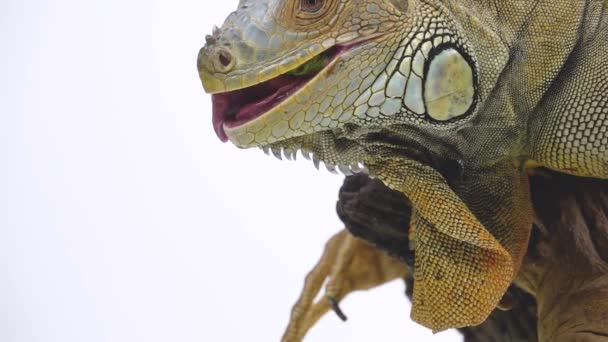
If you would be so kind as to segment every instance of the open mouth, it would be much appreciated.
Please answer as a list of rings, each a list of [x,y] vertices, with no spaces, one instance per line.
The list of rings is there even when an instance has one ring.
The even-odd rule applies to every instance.
[[[322,71],[338,56],[348,50],[352,49],[354,45],[348,46],[334,46],[302,65],[286,73],[267,81],[250,87],[228,92],[212,94],[213,110],[213,126],[218,137],[225,143],[228,139],[223,127],[231,128],[240,126],[257,118],[266,113],[288,98],[305,85]]]

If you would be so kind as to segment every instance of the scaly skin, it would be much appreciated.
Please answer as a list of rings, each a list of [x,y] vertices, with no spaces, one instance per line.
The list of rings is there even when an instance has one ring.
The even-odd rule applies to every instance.
[[[242,148],[258,146],[292,158],[299,149],[334,171],[336,167],[347,174],[362,168],[411,200],[413,208],[410,226],[415,235],[416,254],[412,319],[436,331],[480,324],[496,306],[517,273],[524,256],[533,219],[527,174],[534,168],[541,166],[578,176],[608,178],[608,23],[607,0],[541,1],[415,0],[242,0],[239,7],[207,41],[199,56],[198,67],[206,92],[222,93],[252,86],[293,70],[330,48],[342,52],[305,85],[269,111],[246,123],[222,126],[230,141]]]

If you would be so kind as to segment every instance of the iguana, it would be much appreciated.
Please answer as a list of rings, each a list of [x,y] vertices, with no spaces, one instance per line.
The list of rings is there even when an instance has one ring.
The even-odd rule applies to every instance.
[[[312,158],[317,167],[322,161],[329,170],[348,174],[364,172],[405,195],[412,204],[408,248],[415,251],[412,319],[433,330],[479,325],[497,305],[516,276],[525,254],[534,217],[528,176],[541,167],[580,177],[608,178],[608,0],[527,0],[242,0],[220,29],[215,28],[198,55],[198,70],[205,90],[213,95],[213,126],[219,138],[243,148],[257,147],[292,160],[298,151]],[[300,302],[292,312],[292,322],[283,340],[300,340],[313,320],[310,303],[323,279],[310,275]],[[361,247],[354,242],[329,247],[328,254],[356,254]],[[350,289],[336,289],[330,298],[343,296]],[[390,280],[386,273],[365,286]],[[400,276],[397,268],[388,267],[392,276]],[[353,271],[344,267],[342,277]]]

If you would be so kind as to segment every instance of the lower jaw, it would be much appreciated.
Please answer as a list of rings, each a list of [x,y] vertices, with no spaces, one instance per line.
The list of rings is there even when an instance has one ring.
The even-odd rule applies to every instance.
[[[249,104],[242,107],[236,115],[229,120],[223,119],[218,119],[214,116],[213,122],[216,133],[221,140],[225,143],[229,139],[234,142],[233,136],[252,123],[273,115],[273,112],[282,104],[290,99],[296,93],[307,84],[310,79],[305,81],[295,80],[293,84],[289,84],[279,89],[281,93],[273,94],[268,98],[260,100],[256,103]],[[214,107],[216,106],[214,100]]]
[[[236,128],[244,125],[268,114],[275,108],[286,101],[309,82],[312,77],[311,78],[298,80],[296,79],[282,87],[273,95],[256,103],[247,105],[240,109],[233,120],[227,121],[224,122],[224,126],[228,128]]]

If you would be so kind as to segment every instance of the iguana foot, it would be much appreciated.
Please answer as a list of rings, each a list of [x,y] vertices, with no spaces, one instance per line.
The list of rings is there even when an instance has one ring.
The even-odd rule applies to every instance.
[[[346,317],[339,307],[339,303],[345,296],[354,291],[370,289],[398,278],[404,278],[407,274],[407,268],[405,264],[381,251],[364,241],[354,237],[348,231],[343,230],[331,238],[327,243],[324,251],[318,263],[307,276],[300,297],[292,309],[290,321],[282,339],[283,342],[301,341],[310,328],[326,313],[332,308],[341,319],[346,320]],[[326,280],[325,293],[318,301],[313,302]]]

